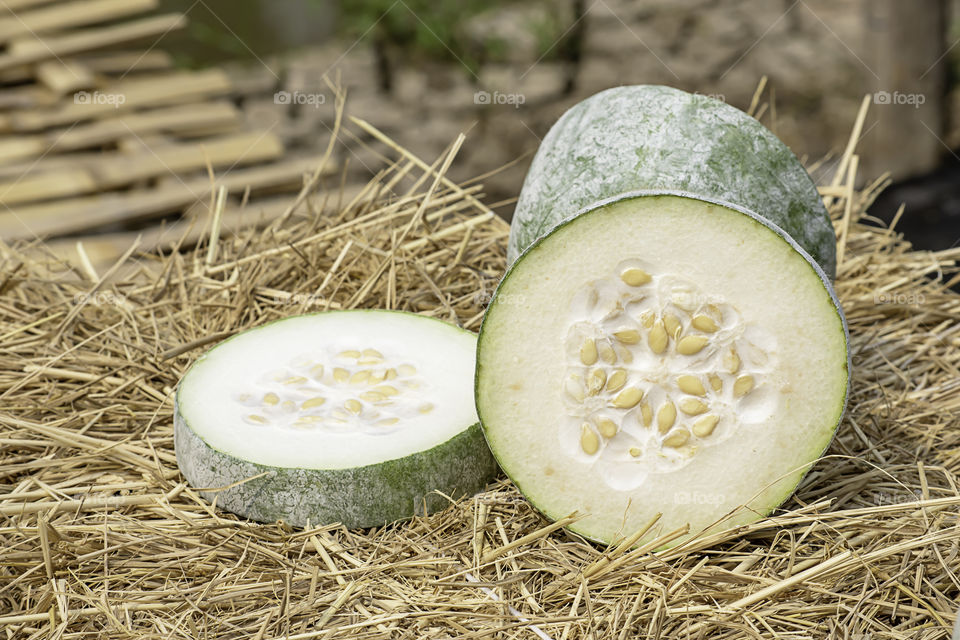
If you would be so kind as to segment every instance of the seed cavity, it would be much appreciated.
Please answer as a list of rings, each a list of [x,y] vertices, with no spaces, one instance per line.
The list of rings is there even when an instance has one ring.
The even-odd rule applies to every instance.
[[[678,430],[665,438],[662,444],[666,447],[677,448],[686,444],[691,436],[687,430]]]
[[[671,429],[676,421],[677,415],[676,406],[669,400],[662,405],[657,414],[657,419],[658,429],[660,433],[665,433]]]
[[[704,413],[709,409],[704,402],[694,398],[683,398],[678,404],[680,411],[687,415],[695,416]]]
[[[629,286],[638,287],[651,282],[652,278],[646,271],[638,268],[628,268],[622,272],[621,277],[622,281]]]
[[[629,409],[635,407],[641,400],[643,396],[643,392],[638,388],[634,387],[630,387],[619,393],[612,402],[613,407],[624,409]]]
[[[677,378],[677,384],[681,391],[688,394],[700,396],[706,396],[706,391],[702,383],[698,377],[691,375],[682,375]]]
[[[710,317],[702,314],[693,317],[691,323],[694,328],[700,331],[710,333],[716,332],[719,328],[715,321]]]
[[[738,377],[734,383],[733,390],[734,397],[740,398],[746,395],[753,390],[755,383],[753,376],[749,375],[743,375]]]
[[[695,421],[692,427],[692,431],[694,435],[701,438],[710,436],[715,429],[719,421],[719,416],[715,415],[707,415]]]
[[[580,347],[580,359],[583,364],[587,366],[590,366],[596,363],[598,359],[598,353],[595,341],[591,338],[587,338]]]
[[[683,355],[694,355],[700,352],[705,347],[709,340],[703,336],[689,335],[680,339],[677,344],[677,352]]]
[[[620,391],[626,383],[628,376],[626,370],[622,369],[617,369],[607,378],[606,385],[607,391],[614,393]]]

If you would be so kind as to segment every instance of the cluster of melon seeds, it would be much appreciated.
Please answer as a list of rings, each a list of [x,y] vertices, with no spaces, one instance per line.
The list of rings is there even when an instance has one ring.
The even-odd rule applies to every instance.
[[[649,473],[668,471],[690,463],[699,448],[722,442],[746,423],[760,423],[773,413],[781,395],[765,375],[775,369],[776,345],[764,330],[744,322],[734,306],[699,291],[695,285],[676,275],[654,273],[637,260],[625,260],[609,278],[591,282],[574,296],[566,341],[567,365],[563,390],[566,417],[561,426],[561,440],[572,457],[601,465],[602,476],[616,489],[637,487]]]
[[[349,348],[308,356],[299,356],[285,367],[263,373],[250,387],[234,395],[234,399],[244,407],[243,419],[247,424],[298,429],[323,429],[340,432],[351,429],[360,429],[370,433],[380,434],[392,432],[402,424],[404,419],[430,413],[435,406],[424,399],[428,390],[415,365],[409,362],[394,362],[379,350],[371,348]]]

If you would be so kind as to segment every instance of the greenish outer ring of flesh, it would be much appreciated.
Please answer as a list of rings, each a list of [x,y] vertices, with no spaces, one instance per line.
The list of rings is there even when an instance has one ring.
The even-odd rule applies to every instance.
[[[508,244],[508,264],[534,240],[580,209],[602,200],[637,190],[675,189],[744,206],[789,233],[817,261],[832,282],[835,276],[836,242],[829,215],[810,175],[790,148],[752,116],[722,101],[662,85],[630,85],[606,89],[570,107],[548,131],[530,166],[515,209]]]
[[[188,425],[181,412],[178,386],[174,408],[174,442],[178,467],[191,486],[218,490],[200,490],[200,495],[237,515],[263,522],[283,521],[293,526],[320,525],[339,522],[348,528],[372,527],[443,509],[450,504],[450,499],[478,493],[498,474],[498,466],[485,441],[479,422],[427,450],[375,464],[345,469],[315,469],[266,465],[238,458],[209,445]],[[399,313],[437,322],[450,329],[473,333],[437,319],[402,311],[361,309],[328,311],[319,313]],[[320,314],[300,314],[272,321],[230,337],[216,345],[214,349],[245,333],[295,318]],[[203,362],[206,354],[192,364],[191,369]]]
[[[839,300],[830,280],[816,260],[785,231],[764,217],[744,207],[718,199],[678,190],[654,189],[627,192],[590,204],[558,224],[526,248],[507,268],[492,296],[481,324],[477,345],[476,371],[474,388],[478,414],[483,432],[494,458],[500,463],[483,420],[481,401],[478,390],[483,366],[481,357],[485,336],[484,330],[491,309],[495,308],[500,289],[508,280],[512,272],[519,268],[526,256],[537,250],[546,239],[577,221],[582,216],[620,201],[637,198],[655,196],[670,196],[689,199],[727,208],[739,212],[771,230],[802,256],[818,276],[833,304],[841,321],[846,349],[846,385],[843,402],[833,430],[833,436],[826,444],[817,459],[813,460],[799,477],[796,485],[787,488],[786,492],[765,510],[758,512],[758,520],[769,515],[792,495],[809,470],[829,447],[835,437],[846,410],[850,396],[852,361],[849,347],[850,341],[849,328]],[[566,528],[596,543],[604,545],[608,542],[585,535],[574,523]],[[531,500],[532,505],[551,521],[558,518],[545,513]],[[527,497],[522,488],[516,485],[521,494]]]

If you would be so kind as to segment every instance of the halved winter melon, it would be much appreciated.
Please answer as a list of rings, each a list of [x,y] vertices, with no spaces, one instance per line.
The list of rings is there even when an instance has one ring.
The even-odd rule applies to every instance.
[[[349,527],[376,526],[447,505],[447,499],[479,491],[497,470],[480,431],[473,403],[476,334],[421,315],[384,311],[337,311],[288,318],[239,334],[209,351],[190,368],[178,387],[175,408],[175,443],[178,466],[194,487],[226,489],[201,492],[231,512],[260,521],[283,520],[296,526],[341,522]]]
[[[723,527],[754,521],[783,502],[832,439],[844,409],[848,385],[847,327],[827,276],[786,233],[747,209],[678,192],[639,192],[604,201],[559,226],[528,249],[508,270],[487,310],[478,345],[476,404],[487,440],[500,465],[532,503],[554,520],[577,510],[584,517],[570,528],[593,540],[607,542],[635,532],[660,512],[664,515],[651,535],[689,525],[693,534],[721,521]]]

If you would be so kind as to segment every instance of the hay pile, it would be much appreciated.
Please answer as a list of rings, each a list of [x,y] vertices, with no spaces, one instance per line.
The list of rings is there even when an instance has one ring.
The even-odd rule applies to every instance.
[[[353,129],[395,160],[357,196],[341,202],[338,186],[310,176],[286,215],[268,226],[219,237],[216,218],[200,244],[168,255],[140,255],[135,247],[108,273],[69,266],[37,245],[0,248],[0,633],[9,638],[554,638],[946,638],[960,592],[960,497],[956,481],[960,464],[959,296],[948,290],[960,252],[916,253],[894,231],[871,224],[862,213],[882,184],[854,192],[857,161],[851,144],[841,163],[840,180],[823,188],[840,235],[838,291],[850,322],[855,369],[850,411],[833,446],[778,516],[732,531],[717,531],[665,552],[651,552],[677,533],[663,530],[652,544],[600,549],[542,519],[507,480],[430,517],[363,532],[327,526],[307,531],[248,522],[215,510],[184,483],[175,466],[170,399],[178,379],[203,348],[237,331],[287,315],[328,308],[381,307],[419,311],[477,330],[485,301],[504,269],[507,226],[479,202],[481,184],[455,185],[443,177],[462,140],[429,167],[362,122]]]

